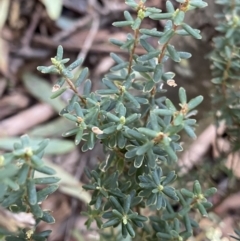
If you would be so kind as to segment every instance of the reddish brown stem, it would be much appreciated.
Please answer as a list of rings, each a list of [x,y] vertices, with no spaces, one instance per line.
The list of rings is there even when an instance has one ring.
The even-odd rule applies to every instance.
[[[81,96],[79,95],[77,90],[73,83],[70,79],[66,78],[66,80],[69,86],[77,95],[84,105],[85,103],[86,105],[86,100]]]
[[[131,72],[131,69],[133,60],[133,56],[135,52],[136,46],[137,48],[138,41],[139,29],[136,29],[134,32],[134,43],[132,49],[130,53],[129,61],[128,72],[128,76]]]

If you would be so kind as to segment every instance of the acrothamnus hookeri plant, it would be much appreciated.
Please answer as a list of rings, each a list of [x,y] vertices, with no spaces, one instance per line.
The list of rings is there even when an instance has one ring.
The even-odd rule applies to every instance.
[[[228,162],[229,170],[225,171],[228,175],[228,188],[225,192],[225,196],[223,196],[221,202],[233,193],[238,191],[238,186],[236,182],[240,177],[235,177],[236,171],[234,168],[239,163],[240,147],[240,50],[240,0],[233,1],[217,0],[215,3],[221,5],[222,9],[221,13],[215,14],[218,21],[218,25],[216,28],[218,35],[213,41],[214,47],[209,56],[212,63],[211,69],[213,78],[212,82],[214,86],[212,93],[213,112],[215,117],[215,123],[217,127],[224,126],[224,134],[227,138],[227,148],[217,143],[217,150],[219,154],[216,164],[218,170],[224,170],[222,166],[226,167],[226,162]],[[239,230],[235,230],[237,237],[231,236],[237,240],[240,240],[240,234]]]
[[[143,234],[146,239],[153,240],[159,238],[170,240],[182,240],[191,236],[193,227],[198,225],[190,218],[189,214],[192,209],[198,209],[203,216],[207,215],[206,209],[212,205],[205,199],[216,190],[212,189],[202,192],[200,183],[195,180],[192,191],[184,189],[174,190],[174,182],[177,176],[174,171],[164,172],[165,168],[178,160],[176,152],[182,150],[178,133],[183,130],[191,137],[195,138],[194,128],[196,123],[191,117],[197,112],[193,109],[202,102],[203,97],[199,96],[188,101],[185,90],[180,86],[179,91],[180,104],[178,109],[165,95],[164,84],[176,85],[173,72],[164,72],[164,65],[170,59],[176,62],[192,57],[190,53],[177,51],[171,43],[171,39],[176,35],[189,36],[200,39],[201,35],[199,30],[194,29],[184,22],[184,15],[192,9],[206,7],[206,3],[202,1],[181,1],[176,11],[171,2],[166,2],[167,13],[162,13],[160,9],[145,6],[145,1],[126,1],[126,3],[138,13],[135,20],[128,11],[124,12],[125,21],[115,22],[114,26],[119,27],[128,26],[132,28],[134,34],[128,34],[125,42],[113,39],[109,41],[130,53],[127,61],[117,54],[110,53],[116,64],[102,80],[106,88],[91,92],[91,81],[87,79],[88,69],[84,68],[79,76],[75,77],[71,71],[82,64],[82,60],[78,60],[66,67],[64,66],[70,59],[63,59],[63,49],[59,45],[56,57],[51,59],[53,65],[46,67],[38,67],[38,70],[44,73],[58,73],[62,78],[55,84],[53,97],[57,97],[69,88],[73,90],[72,98],[60,114],[77,125],[62,135],[67,136],[75,136],[75,141],[77,145],[82,142],[82,152],[88,151],[93,149],[97,142],[101,144],[106,154],[106,158],[100,162],[97,168],[91,171],[85,170],[90,182],[82,188],[92,191],[92,199],[87,214],[89,218],[86,223],[89,227],[94,218],[100,228],[115,227],[120,225],[123,238],[129,236],[140,238]],[[166,24],[162,33],[156,29],[144,29],[140,27],[146,17],[155,20],[166,20]],[[138,56],[135,52],[137,46],[141,46],[146,52],[143,56]],[[156,48],[149,43],[148,38],[157,38],[159,44]],[[148,216],[148,212],[143,209],[155,210],[155,214]],[[177,210],[172,209],[172,205],[178,206]],[[83,94],[78,94],[81,87]]]
[[[219,33],[218,37],[214,38],[214,49],[210,56],[212,63],[212,73],[213,77],[212,82],[214,85],[213,98],[212,98],[215,109],[216,124],[224,123],[226,128],[225,131],[231,144],[230,148],[226,154],[225,157],[232,153],[236,152],[240,150],[240,73],[240,53],[239,49],[240,43],[240,1],[231,1],[219,0],[215,3],[222,5],[223,9],[222,13],[217,14],[216,16],[219,21],[218,25],[216,29]]]
[[[56,172],[51,168],[45,165],[42,159],[44,151],[48,143],[48,139],[37,144],[31,142],[27,135],[21,136],[21,142],[14,144],[14,151],[0,156],[0,235],[6,236],[5,241],[16,241],[31,240],[42,241],[46,240],[51,232],[51,230],[47,230],[42,232],[37,232],[36,228],[38,223],[42,221],[49,223],[54,223],[55,221],[49,210],[42,210],[41,203],[51,194],[57,190],[58,186],[56,183],[61,179],[53,176],[36,178],[34,174],[38,172],[48,175],[52,175]],[[36,186],[45,188],[37,190]]]
[[[195,109],[204,99],[200,95],[188,101],[185,88],[179,87],[179,106],[174,105],[170,99],[166,98],[164,86],[168,85],[175,87],[174,73],[165,71],[165,63],[171,59],[176,62],[192,57],[190,53],[177,50],[170,42],[175,35],[186,36],[201,39],[200,31],[183,22],[186,13],[194,9],[206,7],[207,3],[201,0],[178,0],[179,8],[175,9],[171,1],[166,1],[166,14],[159,9],[152,7],[148,7],[146,1],[139,1],[127,0],[126,4],[136,12],[135,19],[128,11],[124,12],[125,21],[112,23],[117,27],[128,27],[133,30],[126,37],[126,41],[111,39],[111,43],[130,53],[128,59],[114,53],[110,54],[116,64],[102,80],[105,87],[94,92],[91,91],[92,82],[88,78],[88,68],[83,68],[79,76],[74,76],[72,70],[82,65],[83,60],[77,60],[68,66],[65,66],[69,59],[63,59],[63,48],[59,45],[56,57],[51,59],[52,65],[48,67],[42,66],[37,69],[43,73],[54,73],[60,76],[59,81],[54,85],[52,98],[56,98],[68,89],[72,90],[72,98],[59,115],[75,123],[76,127],[64,133],[65,137],[74,136],[76,146],[80,144],[83,152],[90,151],[97,145],[101,145],[106,155],[104,159],[100,161],[94,170],[85,169],[90,182],[82,187],[92,193],[92,199],[85,214],[88,218],[85,224],[89,227],[94,220],[100,229],[109,228],[118,236],[119,229],[122,237],[135,238],[135,240],[185,240],[193,234],[193,228],[199,226],[191,213],[198,210],[203,217],[207,216],[207,208],[211,207],[211,203],[206,199],[217,191],[214,187],[204,191],[198,181],[193,182],[192,190],[177,187],[177,176],[173,167],[178,159],[176,152],[182,151],[179,133],[184,130],[191,138],[196,138],[194,131],[197,121],[191,117],[197,113]],[[31,175],[27,177],[27,188],[25,192],[29,212],[34,212],[33,206],[39,204],[38,195],[33,195],[31,191],[36,182]],[[165,28],[161,31],[154,29],[146,29],[142,27],[146,18],[157,20],[165,20]],[[142,47],[146,53],[138,57],[136,53],[136,47]],[[158,45],[154,46],[148,41],[151,37],[157,39]],[[15,150],[23,150],[20,155],[29,156],[25,152],[25,144]],[[35,158],[28,157],[29,163],[36,162]],[[41,220],[47,214],[43,213],[37,220]],[[11,208],[11,202],[4,207]],[[36,169],[36,163],[30,166]],[[9,186],[10,192],[13,187]]]

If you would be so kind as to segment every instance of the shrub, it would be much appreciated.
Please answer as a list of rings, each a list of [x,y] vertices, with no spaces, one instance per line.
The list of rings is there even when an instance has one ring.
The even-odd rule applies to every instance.
[[[235,2],[222,0],[217,0],[216,3],[222,6],[222,12],[215,15],[218,20],[218,25],[216,28],[218,35],[213,41],[214,47],[212,53],[210,53],[209,57],[212,62],[212,67],[211,65],[213,79],[212,80],[213,85],[212,98],[212,105],[215,118],[215,123],[217,127],[224,126],[224,134],[227,138],[228,148],[224,148],[216,142],[218,154],[219,154],[215,165],[220,173],[224,172],[228,177],[228,184],[224,193],[219,201],[220,204],[233,193],[239,190],[238,186],[239,176],[235,177],[236,171],[235,165],[238,165],[239,160],[240,142],[240,84],[239,86],[240,80],[239,75],[240,61],[239,48],[240,40],[239,36],[240,32],[239,28],[240,24],[239,12],[240,8],[239,0]],[[239,230],[235,230],[237,237],[231,236],[237,240],[239,240]],[[226,169],[226,162],[231,163]]]
[[[52,98],[56,98],[69,88],[73,93],[71,100],[59,114],[75,123],[76,127],[64,133],[65,137],[74,136],[76,145],[82,144],[82,152],[90,151],[97,145],[101,145],[107,157],[99,163],[94,170],[86,170],[86,174],[90,182],[82,187],[92,193],[92,199],[85,214],[88,218],[85,224],[89,227],[94,220],[99,228],[120,227],[121,233],[124,238],[129,235],[137,240],[185,240],[193,234],[193,228],[199,225],[192,217],[191,212],[197,210],[205,217],[211,204],[207,198],[217,191],[213,188],[203,191],[199,182],[195,180],[191,191],[178,185],[177,178],[174,168],[178,158],[176,152],[182,151],[179,133],[184,130],[191,138],[196,138],[194,131],[197,121],[191,117],[196,114],[195,108],[204,100],[200,95],[188,101],[185,88],[179,87],[179,108],[172,101],[164,96],[165,90],[164,85],[176,86],[174,79],[175,74],[164,70],[165,63],[169,60],[177,62],[191,57],[190,53],[177,50],[170,44],[171,40],[175,35],[190,36],[197,39],[201,39],[200,31],[183,22],[186,13],[196,8],[202,8],[208,6],[203,0],[178,0],[179,8],[175,10],[171,2],[167,0],[166,5],[167,12],[163,14],[160,9],[145,6],[145,0],[138,3],[132,0],[127,0],[126,4],[137,12],[135,20],[128,10],[124,12],[125,21],[115,22],[113,26],[120,27],[130,26],[134,34],[128,34],[125,42],[114,39],[109,41],[129,53],[128,61],[114,53],[110,54],[116,64],[102,80],[106,88],[91,92],[92,81],[88,79],[88,68],[83,68],[79,76],[75,77],[72,70],[80,66],[84,60],[76,60],[66,68],[65,64],[70,60],[63,58],[63,48],[59,45],[56,57],[51,58],[52,65],[48,67],[41,66],[37,69],[43,73],[54,73],[62,76],[54,86]],[[10,165],[15,166],[3,182],[6,190],[1,197],[1,204],[15,212],[23,211],[32,213],[36,221],[54,221],[49,213],[41,210],[39,203],[43,200],[42,193],[46,196],[56,189],[56,185],[51,185],[37,192],[35,184],[40,182],[47,184],[59,181],[55,178],[35,179],[33,175],[35,170],[52,174],[52,170],[44,166],[41,160],[46,141],[40,143],[38,147],[30,147],[27,137],[23,135],[21,144],[17,144],[13,153],[4,155],[3,172]],[[35,235],[35,227],[31,233],[25,229],[21,229],[20,235],[7,236],[7,240],[38,240],[45,240],[48,235],[48,231]],[[155,20],[167,20],[163,32],[156,29],[145,29],[141,27],[146,17]],[[139,45],[147,52],[139,57],[136,53],[136,48]],[[148,42],[149,37],[157,39],[159,45],[155,47]],[[11,203],[4,201],[11,199]],[[81,95],[79,89],[83,90]]]
[[[14,143],[14,151],[0,156],[0,202],[1,206],[0,213],[0,234],[7,235],[6,241],[17,240],[34,240],[38,241],[45,240],[51,232],[51,230],[47,230],[40,233],[37,233],[35,229],[37,224],[41,221],[52,223],[55,221],[50,212],[41,208],[41,202],[47,198],[47,196],[56,191],[58,187],[56,184],[61,178],[50,176],[51,177],[35,178],[34,175],[35,171],[43,173],[47,175],[52,175],[56,172],[52,168],[45,166],[42,158],[44,150],[48,143],[48,140],[44,140],[38,144],[32,144],[27,135],[21,136],[21,143]],[[36,185],[44,185],[45,187],[37,192]],[[9,212],[2,208],[7,208],[12,212]],[[21,231],[17,232],[19,228]]]
[[[235,5],[229,1],[218,0],[217,3],[223,6],[223,12],[215,16],[218,18],[219,24],[216,29],[219,33],[218,37],[214,38],[214,49],[210,56],[212,63],[212,73],[213,77],[212,82],[214,84],[214,88],[212,101],[215,114],[216,125],[219,126],[223,122],[226,128],[225,131],[231,144],[231,147],[228,152],[224,154],[225,158],[230,153],[236,152],[240,150],[240,131],[239,127],[240,123],[240,105],[239,72],[240,62],[239,47],[240,41],[239,36],[240,32],[239,28],[240,24],[239,13],[240,8],[239,3]]]

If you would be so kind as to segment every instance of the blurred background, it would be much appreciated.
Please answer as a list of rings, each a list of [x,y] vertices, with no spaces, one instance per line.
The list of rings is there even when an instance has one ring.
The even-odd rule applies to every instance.
[[[12,149],[12,143],[22,134],[27,133],[33,141],[49,137],[51,141],[46,151],[45,161],[58,172],[58,176],[62,178],[59,190],[48,198],[43,204],[44,208],[52,211],[57,223],[48,227],[40,225],[40,229],[53,229],[50,240],[68,241],[73,240],[100,240],[99,234],[94,229],[87,231],[84,226],[85,218],[79,214],[85,209],[90,199],[89,193],[82,190],[81,185],[87,181],[84,176],[84,166],[92,167],[103,157],[100,150],[96,148],[90,153],[81,153],[80,148],[75,146],[72,139],[62,139],[61,133],[71,128],[72,123],[60,117],[58,113],[71,96],[71,92],[65,92],[63,97],[54,100],[50,99],[52,87],[59,77],[51,75],[42,75],[36,71],[36,67],[40,65],[50,66],[50,57],[55,56],[58,44],[64,47],[64,57],[74,60],[79,57],[84,59],[83,67],[88,67],[90,71],[90,78],[93,82],[93,88],[97,89],[101,84],[101,79],[115,63],[109,56],[110,52],[116,52],[124,58],[129,57],[126,52],[109,43],[107,39],[114,38],[125,41],[127,33],[131,32],[131,28],[114,28],[111,22],[123,20],[123,11],[128,9],[123,0],[0,0],[0,153]],[[233,232],[233,227],[239,220],[240,201],[239,197],[240,193],[235,189],[228,192],[232,184],[224,171],[214,174],[213,167],[218,154],[214,143],[220,142],[227,146],[223,131],[219,130],[221,138],[216,141],[211,112],[211,81],[210,63],[206,56],[210,53],[212,46],[212,38],[218,34],[215,30],[216,22],[214,15],[219,9],[212,0],[207,0],[209,7],[189,13],[186,18],[187,23],[202,31],[203,40],[195,40],[189,37],[174,38],[172,43],[178,50],[191,52],[193,56],[189,61],[183,61],[177,65],[171,62],[167,63],[166,70],[175,72],[177,87],[165,87],[169,90],[167,95],[177,103],[177,98],[178,87],[183,86],[187,91],[189,99],[201,94],[206,98],[199,108],[198,118],[199,124],[197,131],[199,137],[194,143],[183,135],[184,148],[186,150],[180,157],[179,163],[185,166],[185,171],[182,175],[182,181],[191,180],[188,173],[199,179],[208,179],[209,183],[218,187],[219,193],[213,200],[216,205],[209,220],[205,219],[200,223],[201,231],[196,232],[194,240],[229,240],[228,234]],[[161,31],[164,25],[162,21],[151,21],[147,19],[144,22],[145,28],[156,28]],[[148,0],[147,5],[165,9],[165,0]],[[232,167],[235,171],[235,175],[240,176],[237,165]],[[143,50],[137,47],[137,54],[143,54]],[[179,5],[174,1],[175,7]],[[152,40],[153,45],[157,44]]]

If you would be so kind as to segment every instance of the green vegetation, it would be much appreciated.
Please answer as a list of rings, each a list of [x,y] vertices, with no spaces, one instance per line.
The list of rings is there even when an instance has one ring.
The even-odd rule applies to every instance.
[[[193,235],[193,229],[199,226],[192,213],[199,211],[203,217],[208,216],[207,209],[213,205],[207,199],[216,192],[216,188],[202,190],[201,184],[197,179],[193,183],[191,191],[184,186],[179,187],[175,166],[178,159],[177,152],[182,151],[180,133],[184,132],[191,138],[195,139],[196,120],[192,118],[196,113],[195,109],[203,100],[202,95],[189,100],[183,87],[179,88],[179,106],[175,106],[171,100],[165,97],[164,85],[175,86],[174,73],[165,71],[165,63],[170,60],[177,62],[191,57],[190,53],[176,50],[170,40],[176,36],[190,36],[196,39],[201,39],[200,31],[183,22],[186,13],[197,8],[203,8],[208,5],[203,0],[177,0],[180,7],[176,10],[170,1],[166,1],[167,12],[163,13],[161,9],[145,6],[145,1],[136,2],[132,0],[126,0],[126,4],[137,12],[135,20],[128,10],[124,12],[125,21],[112,23],[116,27],[130,27],[132,31],[124,42],[111,38],[111,43],[129,52],[129,56],[127,60],[114,53],[109,54],[116,63],[102,80],[104,88],[91,92],[92,83],[88,76],[88,68],[83,68],[79,76],[74,75],[73,70],[82,65],[82,58],[66,66],[70,59],[63,58],[63,48],[59,46],[55,57],[51,59],[53,65],[37,67],[43,73],[58,74],[60,78],[53,88],[54,92],[51,98],[57,98],[67,90],[72,90],[72,97],[68,104],[60,112],[61,116],[73,122],[77,126],[63,133],[64,137],[74,136],[76,146],[80,144],[82,152],[91,151],[96,145],[100,145],[105,153],[105,159],[100,161],[94,170],[84,170],[90,182],[82,187],[93,195],[87,211],[82,213],[88,217],[86,224],[88,228],[95,220],[99,229],[111,228],[111,232],[124,238],[130,237],[136,240],[185,240]],[[53,223],[54,219],[49,212],[41,209],[41,202],[57,189],[58,177],[34,178],[34,172],[41,172],[50,175],[54,174],[54,170],[46,166],[42,160],[43,153],[48,141],[33,145],[25,134],[19,143],[14,144],[14,151],[0,157],[0,205],[14,213],[24,212],[32,214],[37,223],[33,226],[25,225],[11,229],[1,230],[7,241],[16,240],[46,240],[51,231],[36,232],[37,224],[41,221]],[[213,101],[218,107],[217,121],[225,120],[228,134],[232,136],[233,143],[231,151],[239,150],[239,125],[240,121],[239,102],[240,96],[238,84],[232,88],[238,78],[236,71],[240,67],[238,51],[239,31],[238,5],[234,6],[227,1],[216,1],[226,6],[223,14],[217,15],[227,21],[221,22],[218,29],[224,35],[215,39],[215,49],[211,56],[213,63],[213,83],[217,85]],[[165,20],[165,26],[163,30],[141,28],[147,18],[154,20]],[[138,57],[136,53],[136,46],[141,46],[146,53]],[[147,40],[151,37],[156,39],[158,43],[156,48]],[[37,192],[36,185],[43,184],[46,187]],[[232,11],[231,16],[225,12]]]

